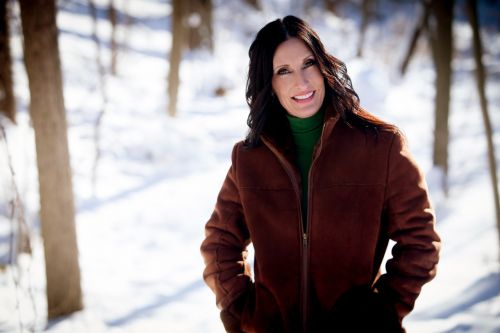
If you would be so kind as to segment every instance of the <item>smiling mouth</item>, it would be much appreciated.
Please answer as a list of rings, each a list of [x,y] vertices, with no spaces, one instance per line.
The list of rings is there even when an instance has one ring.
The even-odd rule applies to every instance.
[[[313,97],[315,93],[315,91],[311,91],[311,92],[301,95],[297,95],[292,97],[292,99],[298,102],[305,102],[310,101]]]

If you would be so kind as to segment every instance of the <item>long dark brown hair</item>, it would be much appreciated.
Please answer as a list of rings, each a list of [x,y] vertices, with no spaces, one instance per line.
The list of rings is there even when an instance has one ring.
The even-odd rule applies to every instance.
[[[348,124],[366,131],[372,131],[376,132],[381,129],[395,129],[392,125],[387,124],[363,109],[360,105],[358,96],[353,88],[344,63],[335,57],[327,53],[317,33],[304,21],[292,15],[267,23],[258,33],[249,50],[249,69],[246,90],[246,97],[250,110],[247,122],[249,129],[246,139],[246,147],[254,147],[259,144],[261,133],[276,137],[281,137],[290,129],[286,116],[286,112],[272,92],[273,60],[274,54],[278,46],[287,39],[295,37],[302,41],[312,52],[317,62],[318,67],[324,78],[325,84],[325,96],[322,108],[331,108]]]

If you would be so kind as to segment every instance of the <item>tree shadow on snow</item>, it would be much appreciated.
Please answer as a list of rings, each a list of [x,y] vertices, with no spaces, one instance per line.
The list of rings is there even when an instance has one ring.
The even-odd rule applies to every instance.
[[[465,324],[459,324],[450,330],[442,333],[461,333],[470,332],[474,333],[475,332],[479,332],[473,326]],[[500,333],[500,328],[495,328],[491,330],[488,330],[487,333]],[[480,332],[486,333],[486,331],[482,331]]]
[[[466,324],[457,324],[456,326],[451,329],[447,331],[442,332],[445,333],[463,333],[467,332],[471,333],[478,332],[476,328],[470,325]],[[493,328],[490,330],[482,330],[479,332],[486,333],[500,333],[500,328]]]
[[[149,313],[159,308],[167,305],[178,300],[197,289],[202,287],[205,285],[203,280],[199,279],[185,286],[173,294],[164,296],[159,296],[156,300],[149,304],[137,308],[122,316],[112,320],[106,321],[107,326],[120,326],[127,323],[137,319],[145,316]]]
[[[471,308],[475,305],[493,298],[500,295],[500,273],[494,272],[480,279],[461,292],[461,293],[452,299],[448,299],[440,304],[414,314],[413,318],[418,320],[433,319],[445,319],[459,313],[464,312]],[[463,325],[459,325],[448,332],[466,332],[468,328]]]
[[[459,324],[457,325],[451,329],[442,333],[459,333],[470,332],[472,328],[472,326],[471,325],[463,324]]]

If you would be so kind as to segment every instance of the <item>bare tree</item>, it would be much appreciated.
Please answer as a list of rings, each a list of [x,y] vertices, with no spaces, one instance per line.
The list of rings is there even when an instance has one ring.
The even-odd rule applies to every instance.
[[[195,49],[206,48],[213,51],[213,49],[212,6],[212,0],[186,0],[187,3],[185,15],[186,15],[185,19],[188,26],[188,45],[191,50]]]
[[[83,308],[75,224],[75,214],[65,112],[62,81],[57,34],[55,0],[19,0],[24,38],[24,56],[31,98],[30,113],[34,128],[39,182],[41,231],[44,242],[45,262],[46,269],[48,314],[49,319],[72,313]]]
[[[245,0],[246,3],[257,10],[262,10],[262,8],[259,0]]]
[[[95,152],[91,178],[93,196],[96,196],[97,176],[97,172],[101,154],[100,144],[102,121],[104,117],[108,102],[107,90],[106,71],[101,55],[101,44],[98,33],[98,21],[97,8],[93,0],[88,0],[91,15],[93,24],[92,37],[96,46],[96,64],[98,71],[98,76],[99,82],[98,89],[101,97],[102,103],[94,123],[94,144]]]
[[[431,5],[431,10],[434,20],[434,25],[430,32],[436,72],[435,122],[434,133],[433,156],[433,164],[442,170],[444,174],[442,187],[447,194],[448,189],[447,179],[448,169],[448,154],[449,132],[448,122],[449,116],[450,95],[452,71],[451,64],[453,47],[452,28],[454,0],[432,0]]]
[[[362,19],[360,27],[360,37],[358,41],[357,54],[358,57],[362,57],[363,46],[368,25],[370,19],[373,14],[374,0],[363,0],[362,3]]]
[[[423,10],[419,21],[413,32],[407,53],[401,66],[401,73],[404,74],[409,63],[419,37],[422,31],[426,30],[436,71],[436,84],[434,135],[433,152],[433,164],[444,172],[441,186],[446,194],[448,191],[448,183],[447,179],[448,171],[448,155],[449,129],[448,125],[452,70],[451,65],[453,49],[453,44],[452,27],[454,0],[421,0]]]
[[[12,65],[9,38],[8,6],[8,0],[2,0],[0,4],[0,112],[4,113],[8,118],[15,122],[15,109],[16,111],[12,73]]]
[[[168,94],[169,100],[168,109],[168,113],[171,117],[176,115],[177,101],[179,83],[179,70],[183,49],[185,45],[185,37],[187,34],[187,28],[183,23],[183,19],[186,12],[186,2],[183,0],[173,0],[172,3],[173,7],[171,23],[172,21],[172,44],[170,52],[170,62],[168,78]]]
[[[420,2],[422,5],[422,10],[419,21],[415,27],[411,37],[409,46],[403,61],[401,65],[400,71],[402,75],[404,75],[415,50],[418,41],[423,32],[428,29],[428,23],[430,12],[430,0],[425,0]]]
[[[110,40],[111,50],[111,61],[110,70],[112,75],[116,75],[117,71],[117,63],[118,49],[118,45],[116,39],[116,30],[118,19],[116,8],[114,2],[114,0],[110,0],[108,8],[108,17],[111,27],[111,36]]]
[[[488,150],[488,155],[490,174],[493,192],[497,230],[499,242],[499,250],[500,248],[500,195],[499,197],[497,170],[493,137],[493,132],[488,110],[488,105],[485,90],[486,80],[486,76],[482,60],[483,49],[480,36],[477,9],[477,0],[467,0],[466,4],[468,16],[473,33],[473,42],[474,56],[476,64],[476,70],[477,86],[487,142]]]
[[[168,78],[168,94],[169,100],[167,113],[172,116],[176,115],[178,88],[180,83],[179,74],[180,63],[182,58],[183,49],[187,46],[191,49],[206,48],[212,51],[213,47],[212,14],[212,4],[211,0],[190,0],[186,1],[178,0],[172,0],[172,17],[171,21],[172,41],[169,60],[170,64]]]
[[[323,4],[325,9],[329,11],[338,16],[340,15],[341,8],[347,4],[351,3],[352,5],[353,1],[351,0],[323,0]]]

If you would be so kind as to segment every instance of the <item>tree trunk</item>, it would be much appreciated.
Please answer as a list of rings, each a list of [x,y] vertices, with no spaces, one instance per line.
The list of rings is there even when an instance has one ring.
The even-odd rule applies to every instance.
[[[187,0],[187,7],[186,20],[189,28],[188,37],[188,45],[191,50],[203,48],[208,48],[211,52],[213,49],[213,39],[212,16],[212,0]]]
[[[8,1],[2,0],[0,6],[0,112],[4,113],[8,118],[15,122],[15,101],[13,85],[12,70],[12,65],[9,40],[8,6]]]
[[[499,197],[497,170],[494,146],[493,137],[493,131],[489,115],[487,99],[485,91],[486,77],[484,67],[482,61],[482,44],[480,35],[477,11],[477,0],[467,0],[467,11],[473,34],[473,38],[474,56],[476,64],[476,68],[477,86],[480,102],[488,148],[488,155],[490,174],[492,185],[496,219],[497,231],[499,243],[499,251],[500,249],[500,195]]]
[[[435,54],[436,76],[435,119],[433,155],[433,164],[442,170],[444,174],[442,186],[446,194],[448,190],[447,180],[448,170],[448,153],[449,131],[448,125],[452,71],[451,66],[453,45],[452,34],[452,25],[454,0],[433,0],[431,4],[431,9],[434,15],[435,21],[435,30],[436,42],[433,47]]]
[[[372,15],[373,8],[374,2],[373,0],[363,0],[362,3],[362,19],[360,29],[360,37],[358,41],[357,53],[357,57],[362,57],[363,46],[367,28],[370,18]]]
[[[55,0],[20,0],[21,15],[24,38],[24,55],[31,97],[30,113],[34,127],[39,181],[41,230],[44,243],[47,286],[48,318],[51,319],[83,309],[75,225],[75,215],[69,154],[62,82],[57,35]]]
[[[259,0],[245,0],[246,3],[257,10],[262,10],[262,8]]]
[[[335,15],[339,14],[337,12],[338,10],[337,5],[337,1],[333,0],[324,0],[324,5],[326,9],[327,10],[335,14]]]
[[[114,0],[110,0],[108,10],[108,16],[111,27],[111,38],[110,42],[111,48],[111,61],[110,70],[112,75],[116,75],[117,71],[116,66],[117,68],[117,64],[118,46],[116,40],[116,32],[117,20],[118,20],[117,16],[117,12],[114,4]]]
[[[98,167],[101,155],[100,143],[102,122],[104,117],[108,102],[107,91],[106,71],[101,56],[101,45],[98,33],[98,16],[97,9],[93,0],[88,0],[91,15],[93,24],[92,37],[96,46],[96,65],[98,72],[98,76],[99,82],[98,87],[101,97],[102,103],[94,123],[94,146],[95,150],[94,161],[92,167],[91,180],[92,194],[95,198],[97,190]]]
[[[187,29],[183,23],[183,18],[186,11],[186,4],[184,0],[173,0],[172,2],[173,8],[171,21],[172,23],[171,29],[172,33],[172,41],[170,53],[168,81],[168,95],[169,99],[168,110],[168,114],[172,117],[176,115],[177,101],[179,83],[179,70],[184,46],[185,37],[187,34]]]

